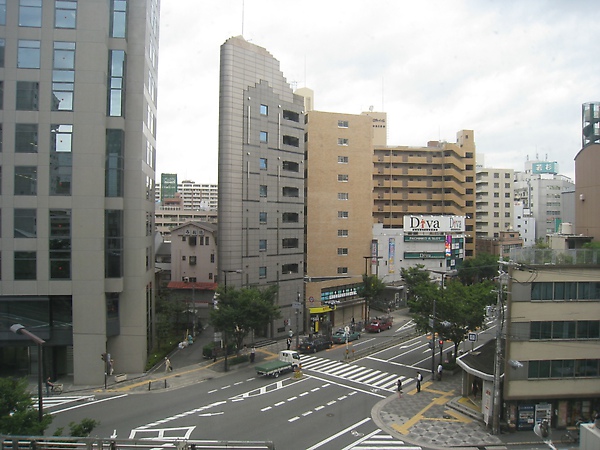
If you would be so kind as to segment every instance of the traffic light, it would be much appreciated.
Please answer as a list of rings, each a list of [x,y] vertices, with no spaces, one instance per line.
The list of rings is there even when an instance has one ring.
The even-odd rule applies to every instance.
[[[439,341],[439,346],[440,348],[443,347],[443,342],[444,342],[441,338]]]
[[[102,353],[101,355],[101,359],[105,362],[107,361],[107,353]]]

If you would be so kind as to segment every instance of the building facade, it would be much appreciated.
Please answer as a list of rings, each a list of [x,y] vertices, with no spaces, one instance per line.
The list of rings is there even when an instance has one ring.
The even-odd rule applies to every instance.
[[[293,92],[280,70],[278,61],[265,49],[249,42],[239,36],[228,39],[221,47],[220,72],[219,137],[218,177],[219,181],[218,228],[219,243],[218,247],[219,281],[227,276],[227,282],[236,287],[278,285],[278,301],[283,317],[273,324],[265,334],[274,337],[289,334],[291,320],[299,309],[294,308],[303,291],[304,267],[304,100]]]
[[[513,185],[514,171],[511,169],[498,169],[478,167],[476,175],[476,207],[477,211],[476,222],[476,234],[477,238],[487,238],[491,239],[500,237],[500,232],[510,230],[513,226],[514,211],[513,198]]]
[[[373,181],[374,191],[373,222],[383,224],[384,228],[402,227],[405,215],[453,215],[465,217],[465,257],[475,256],[476,191],[475,144],[473,130],[462,130],[457,135],[457,143],[431,141],[426,147],[410,147],[406,146],[390,147],[375,146],[373,162]]]
[[[101,385],[106,368],[99,355],[109,352],[118,372],[143,372],[152,341],[154,256],[153,233],[159,0],[53,2],[34,0],[27,2],[9,1],[0,11],[0,30],[3,100],[2,124],[3,140],[0,162],[4,176],[0,204],[2,221],[0,247],[3,264],[0,285],[0,370],[3,376],[37,372],[36,351],[31,352],[30,341],[7,330],[17,322],[46,341],[43,347],[43,376],[54,378],[71,374],[76,384]]]
[[[188,210],[204,210],[217,211],[218,207],[218,184],[197,183],[191,180],[187,180],[177,183],[177,175],[172,175],[175,179],[177,188],[173,191],[172,186],[165,184],[166,192],[163,188],[163,184],[156,184],[155,198],[157,203],[165,204],[165,199],[174,198],[177,193],[182,200],[182,208]],[[169,174],[161,174],[161,181],[165,181],[164,176]]]

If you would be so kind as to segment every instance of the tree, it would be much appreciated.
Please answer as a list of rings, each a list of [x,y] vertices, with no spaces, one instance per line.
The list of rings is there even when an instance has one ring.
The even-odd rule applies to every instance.
[[[421,285],[425,283],[430,283],[430,275],[428,271],[424,269],[425,266],[421,264],[416,264],[418,265],[408,268],[401,268],[401,276],[404,281],[407,294],[407,301],[414,300],[415,292],[415,287]]]
[[[33,400],[28,390],[28,384],[27,379],[0,378],[0,434],[13,435],[34,435],[41,436],[52,421],[52,416],[48,414],[44,414],[40,423],[39,419],[38,412],[34,407]]]
[[[250,332],[263,329],[274,320],[281,316],[279,308],[275,303],[275,298],[277,291],[277,286],[271,286],[262,290],[257,287],[236,289],[231,287],[226,288],[220,286],[217,290],[218,296],[218,307],[212,310],[210,314],[210,320],[215,329],[223,333],[225,342],[229,337],[233,338],[237,349],[241,348],[243,340]]]
[[[484,280],[493,280],[498,274],[498,256],[482,252],[478,252],[476,257],[467,259],[463,261],[462,266],[458,269],[458,273],[457,275],[463,284],[474,284]]]
[[[369,314],[370,308],[372,304],[381,294],[385,288],[385,284],[375,275],[369,275],[363,274],[363,284],[357,287],[357,296],[365,298],[365,320],[369,320]]]
[[[81,422],[77,423],[73,422],[70,422],[69,425],[70,432],[69,436],[76,437],[88,437],[95,427],[97,427],[101,423],[93,419],[85,418]],[[60,427],[54,432],[53,436],[61,436],[64,428]]]

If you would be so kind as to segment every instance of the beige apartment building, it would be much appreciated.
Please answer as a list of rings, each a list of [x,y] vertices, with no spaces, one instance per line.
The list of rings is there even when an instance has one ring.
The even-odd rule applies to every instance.
[[[393,147],[375,146],[373,158],[373,221],[382,224],[384,228],[402,228],[404,215],[448,215],[465,216],[465,257],[475,256],[476,184],[475,148],[474,133],[471,129],[457,132],[457,143],[430,141],[426,147],[398,146]]]
[[[500,237],[500,232],[513,229],[514,205],[513,196],[513,187],[514,169],[501,169],[478,167],[476,171],[476,208],[477,212],[476,221],[476,237],[481,238],[496,239]]]

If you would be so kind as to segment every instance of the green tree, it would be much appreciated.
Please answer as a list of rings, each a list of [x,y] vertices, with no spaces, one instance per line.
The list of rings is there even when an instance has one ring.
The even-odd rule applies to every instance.
[[[476,258],[469,258],[464,260],[461,266],[458,270],[457,276],[463,284],[474,284],[484,280],[491,280],[498,275],[498,256],[482,252],[478,252]]]
[[[425,283],[430,284],[430,275],[428,271],[424,269],[425,266],[421,264],[418,264],[414,266],[409,268],[401,268],[401,276],[404,281],[407,294],[407,300],[409,301],[414,300],[415,296],[415,288]]]
[[[78,423],[74,422],[70,422],[69,425],[70,432],[69,436],[76,437],[88,437],[91,433],[99,424],[101,423],[93,419],[88,418],[84,418]],[[63,432],[64,428],[60,427],[54,432],[53,436],[61,436]]]
[[[217,290],[218,296],[218,306],[210,312],[210,320],[215,329],[223,333],[224,341],[232,338],[238,350],[241,348],[243,340],[252,331],[264,330],[271,322],[281,316],[280,309],[275,303],[275,299],[278,288],[274,285],[262,290],[255,287],[238,289],[230,287],[226,289],[220,286]]]
[[[44,414],[41,423],[39,419],[38,411],[34,408],[33,400],[28,390],[28,384],[27,379],[0,378],[0,434],[15,435],[30,435],[41,436],[52,421],[52,416],[48,414]]]
[[[365,320],[369,320],[370,309],[372,304],[376,301],[384,290],[385,289],[385,285],[382,280],[375,275],[369,275],[363,274],[363,284],[357,287],[357,296],[365,298]]]
[[[167,298],[162,291],[156,298],[156,324],[157,342],[161,345],[169,342],[173,340],[177,341],[181,340],[182,324],[185,319],[185,306],[183,302],[177,300]]]

